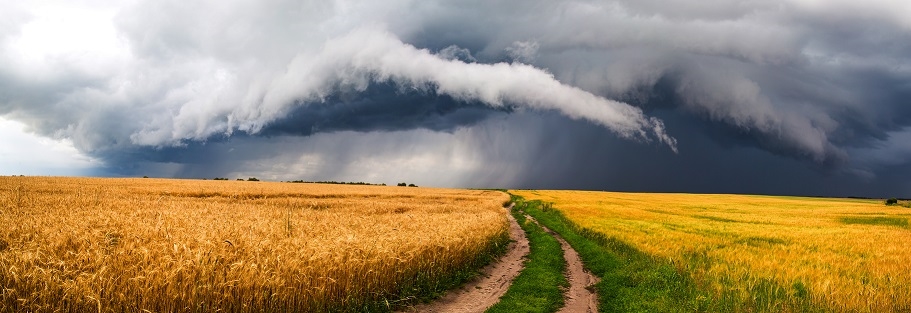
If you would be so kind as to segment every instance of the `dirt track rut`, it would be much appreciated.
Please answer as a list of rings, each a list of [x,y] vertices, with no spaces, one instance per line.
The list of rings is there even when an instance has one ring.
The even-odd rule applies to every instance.
[[[509,245],[507,254],[494,263],[487,266],[481,270],[481,276],[457,289],[451,290],[445,294],[442,298],[430,303],[417,305],[402,311],[403,312],[478,313],[483,312],[498,302],[500,297],[505,294],[514,279],[524,267],[525,260],[530,251],[529,242],[524,232],[510,213],[508,213],[510,238],[513,242]]]
[[[565,306],[557,313],[597,313],[597,296],[593,290],[594,284],[598,283],[600,279],[583,268],[583,264],[579,255],[563,238],[556,234],[552,233],[562,246],[567,264],[567,270],[566,275],[571,287],[565,292]]]
[[[560,235],[540,224],[532,217],[526,215],[527,218],[533,221],[558,240],[564,253],[564,257],[567,263],[565,275],[570,285],[564,295],[565,299],[564,303],[564,307],[557,311],[559,313],[597,313],[597,296],[592,287],[601,280],[596,276],[585,270],[580,256]]]
[[[487,266],[481,270],[481,276],[457,289],[448,291],[442,298],[430,303],[413,306],[400,312],[473,313],[483,312],[498,302],[500,297],[505,294],[512,282],[524,267],[525,260],[530,251],[529,242],[525,234],[512,215],[508,215],[510,226],[510,237],[512,241],[506,255],[494,263]],[[597,313],[597,296],[592,286],[598,282],[599,278],[585,270],[579,254],[558,234],[540,224],[533,218],[526,214],[527,218],[540,226],[548,233],[555,237],[561,245],[567,265],[566,276],[570,286],[564,293],[565,305],[557,312],[562,313]]]

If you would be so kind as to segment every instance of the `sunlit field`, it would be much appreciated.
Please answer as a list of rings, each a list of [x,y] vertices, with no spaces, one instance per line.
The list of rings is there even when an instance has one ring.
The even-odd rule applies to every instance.
[[[501,207],[510,198],[502,192],[399,187],[327,185],[267,182],[131,179],[0,177],[0,311],[140,312],[231,311],[343,311],[386,310],[420,295],[449,285],[502,249],[508,239],[506,213]]]
[[[790,311],[811,308],[823,311],[857,311],[866,312],[911,311],[911,232],[908,221],[911,216],[911,209],[900,206],[887,206],[876,200],[835,199],[764,196],[631,193],[565,191],[509,191],[528,199],[549,202],[571,220],[579,225],[618,239],[650,255],[671,261],[677,269],[691,276],[701,290],[708,290],[714,301],[733,303],[734,310]]]

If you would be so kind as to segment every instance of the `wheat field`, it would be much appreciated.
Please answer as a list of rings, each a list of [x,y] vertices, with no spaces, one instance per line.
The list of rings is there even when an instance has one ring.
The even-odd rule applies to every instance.
[[[502,205],[510,199],[503,192],[422,188],[229,181],[29,177],[0,177],[0,312],[121,312],[308,311],[313,312],[387,310],[413,299],[423,291],[437,289],[457,275],[481,264],[503,247],[508,239],[507,220]]]
[[[869,200],[737,195],[715,195],[516,190],[510,192],[524,197],[553,203],[555,208],[576,224],[621,240],[653,256],[669,260],[681,271],[691,276],[701,288],[715,295],[714,301],[732,301],[734,311],[799,311],[803,310],[873,312],[911,312],[911,236],[908,221],[911,216],[911,209],[899,206],[885,206],[882,201]]]

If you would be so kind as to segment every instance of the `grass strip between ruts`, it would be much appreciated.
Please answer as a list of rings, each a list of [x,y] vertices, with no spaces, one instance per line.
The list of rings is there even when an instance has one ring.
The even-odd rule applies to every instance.
[[[564,305],[564,291],[568,286],[568,282],[564,275],[566,264],[561,247],[558,241],[541,227],[526,218],[523,211],[528,202],[521,201],[517,203],[511,212],[528,237],[530,246],[530,252],[525,267],[515,279],[507,292],[498,303],[485,312],[491,313],[500,312],[555,312]]]

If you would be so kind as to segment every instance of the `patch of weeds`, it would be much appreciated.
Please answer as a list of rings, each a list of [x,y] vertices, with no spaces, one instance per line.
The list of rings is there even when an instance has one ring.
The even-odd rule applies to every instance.
[[[692,215],[692,217],[702,219],[720,222],[739,222],[739,221],[731,219],[724,218],[712,216],[702,215]]]
[[[751,246],[758,247],[766,247],[774,245],[784,245],[790,243],[787,241],[782,239],[770,237],[746,237],[740,239],[735,242],[739,243],[744,244]]]
[[[908,228],[909,224],[907,218],[894,217],[882,216],[868,217],[862,216],[852,216],[848,217],[843,217],[839,219],[844,224],[857,224],[874,225],[891,226],[904,228]]]

